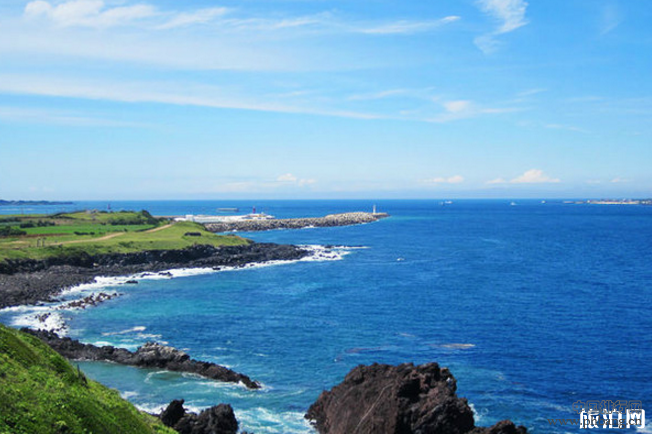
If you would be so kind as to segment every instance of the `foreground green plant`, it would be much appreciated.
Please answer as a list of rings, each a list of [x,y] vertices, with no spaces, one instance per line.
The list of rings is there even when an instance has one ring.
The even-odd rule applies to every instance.
[[[81,372],[37,338],[0,325],[0,433],[25,434],[41,433],[97,434],[150,433],[171,434],[176,432],[164,426],[154,417],[141,412],[119,396],[118,392],[89,379]]]

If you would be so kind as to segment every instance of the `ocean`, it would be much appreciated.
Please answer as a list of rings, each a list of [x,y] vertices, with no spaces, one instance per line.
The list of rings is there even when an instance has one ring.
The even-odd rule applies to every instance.
[[[280,218],[314,216],[351,211],[371,211],[373,205],[392,216],[374,223],[345,227],[274,231],[242,234],[256,241],[338,247],[336,257],[319,261],[304,261],[217,272],[185,272],[172,279],[142,279],[138,285],[118,285],[107,279],[104,291],[119,291],[123,295],[90,309],[62,312],[71,337],[99,345],[109,344],[133,349],[152,339],[187,351],[194,358],[226,365],[263,383],[263,390],[247,390],[242,386],[215,382],[190,375],[93,362],[77,363],[89,376],[113,388],[142,409],[158,411],[173,399],[184,398],[187,407],[196,410],[223,402],[232,404],[243,430],[265,433],[312,433],[302,415],[323,390],[333,388],[356,364],[437,362],[450,368],[458,383],[458,396],[469,398],[479,426],[487,426],[505,418],[526,426],[533,433],[576,433],[579,427],[552,425],[550,420],[578,418],[572,409],[575,401],[638,400],[649,411],[647,433],[652,420],[652,207],[619,205],[585,205],[536,200],[456,200],[451,203],[432,200],[329,201],[187,201],[111,202],[111,209],[146,209],[156,215],[214,214],[217,208],[236,207],[247,213],[251,206]],[[78,202],[72,206],[0,208],[1,213],[46,212],[79,208],[107,209],[107,202]],[[0,322],[16,326],[33,322],[34,308],[0,310]]]

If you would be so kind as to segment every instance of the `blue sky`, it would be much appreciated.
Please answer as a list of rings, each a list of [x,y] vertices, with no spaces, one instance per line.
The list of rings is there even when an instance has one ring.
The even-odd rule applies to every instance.
[[[652,197],[652,25],[652,4],[646,0],[464,0],[414,1],[243,0],[174,2],[169,0],[0,0],[0,199],[355,198]]]

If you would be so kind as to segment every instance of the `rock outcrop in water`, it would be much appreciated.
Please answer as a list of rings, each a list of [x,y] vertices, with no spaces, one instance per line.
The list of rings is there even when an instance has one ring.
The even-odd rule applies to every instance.
[[[405,364],[394,366],[377,364],[356,367],[346,376],[343,382],[329,391],[324,391],[307,412],[306,418],[311,420],[320,434],[526,434],[525,427],[516,427],[511,421],[503,421],[489,428],[475,427],[473,413],[466,399],[456,397],[456,381],[447,368],[441,368],[435,363],[421,365]]]
[[[247,376],[222,366],[209,362],[204,362],[191,359],[189,355],[175,348],[150,342],[138,348],[135,353],[128,350],[111,346],[98,347],[90,344],[85,344],[67,337],[62,338],[53,332],[41,330],[36,331],[25,328],[21,330],[38,337],[60,354],[68,359],[77,360],[109,361],[121,364],[145,368],[157,368],[173,371],[193,373],[208,378],[226,382],[241,383],[251,389],[259,389],[261,385]]]
[[[122,276],[145,272],[160,272],[176,268],[217,268],[225,266],[241,266],[251,263],[279,260],[293,260],[300,259],[310,254],[307,250],[295,246],[264,243],[252,243],[248,245],[215,247],[208,245],[200,245],[178,250],[160,250],[121,254],[88,255],[84,253],[63,257],[56,257],[43,260],[12,260],[0,261],[0,308],[44,301],[48,301],[63,289],[85,283],[93,282],[96,276]]]
[[[173,400],[160,416],[162,422],[167,426],[172,428],[181,434],[236,434],[238,430],[238,422],[231,406],[227,404],[220,404],[204,410],[198,414],[186,412],[183,406],[184,400]]]
[[[230,221],[217,223],[207,223],[204,225],[208,231],[217,232],[241,231],[243,232],[262,231],[276,229],[298,229],[310,227],[329,227],[344,226],[374,222],[390,215],[383,213],[352,212],[352,213],[335,214],[317,218],[270,219],[259,219]]]

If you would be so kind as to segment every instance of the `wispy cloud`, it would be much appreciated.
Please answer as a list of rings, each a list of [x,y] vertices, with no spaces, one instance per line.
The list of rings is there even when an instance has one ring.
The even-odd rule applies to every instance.
[[[528,89],[517,93],[517,97],[523,98],[526,97],[531,96],[542,93],[547,91],[547,89],[543,88],[531,88],[533,89]]]
[[[611,3],[603,6],[601,12],[601,16],[599,25],[600,27],[600,34],[605,35],[610,32],[617,28],[624,20],[623,14],[619,8],[615,4]]]
[[[546,124],[545,127],[549,129],[554,129],[563,130],[582,133],[588,133],[590,132],[586,130],[581,128],[569,125],[557,124]]]
[[[132,25],[144,25],[152,29],[164,30],[214,22],[214,31],[248,31],[267,32],[309,27],[329,32],[356,33],[371,35],[407,35],[431,31],[445,25],[459,20],[460,16],[449,16],[433,20],[405,20],[378,22],[358,22],[346,19],[329,11],[303,16],[289,16],[274,18],[247,15],[241,10],[222,7],[207,8],[180,12],[160,9],[148,4],[141,3],[111,7],[102,0],[71,0],[56,4],[43,0],[37,0],[27,3],[24,13],[28,19],[46,19],[60,27],[87,27],[102,28]]]
[[[359,119],[378,119],[384,116],[367,113],[342,110],[288,105],[262,99],[255,95],[244,95],[227,89],[211,86],[200,86],[191,83],[149,82],[119,82],[107,80],[86,80],[62,78],[56,78],[49,76],[30,76],[22,74],[0,74],[0,92],[18,94],[114,101],[130,103],[139,103],[143,102],[180,105],[287,113],[308,114]]]
[[[87,127],[148,127],[148,125],[105,118],[89,116],[87,113],[71,112],[59,110],[53,110],[38,108],[30,108],[6,106],[0,106],[0,121],[20,122],[30,124],[46,124],[72,126]]]
[[[440,103],[445,112],[429,119],[432,122],[441,123],[464,119],[472,118],[483,115],[501,114],[522,110],[514,107],[485,107],[469,100],[451,100],[449,101],[444,101]]]
[[[155,7],[145,4],[137,4],[129,6],[107,7],[102,0],[74,0],[54,5],[44,0],[36,0],[27,4],[25,8],[25,17],[32,18],[47,17],[58,26],[110,27],[127,24],[135,21],[153,17],[158,14]]]
[[[457,21],[462,17],[456,16],[448,16],[439,20],[421,21],[411,21],[403,20],[391,23],[368,27],[361,26],[356,28],[351,28],[357,32],[367,34],[384,35],[411,34],[433,30],[444,25]]]
[[[499,26],[491,32],[478,37],[473,41],[484,53],[488,54],[496,50],[499,44],[495,36],[511,32],[527,24],[528,22],[525,16],[528,3],[523,0],[478,0],[476,3],[480,10],[488,15],[498,22]]]
[[[545,174],[543,170],[537,169],[530,169],[522,174],[508,181],[503,178],[497,178],[486,182],[486,184],[492,185],[493,184],[528,184],[551,183],[559,183],[562,181],[558,178],[553,178]]]
[[[455,176],[447,177],[437,177],[429,179],[424,180],[425,183],[434,184],[459,184],[463,182],[464,182],[465,178],[463,176],[459,175],[453,175]]]
[[[609,182],[614,183],[627,183],[631,181],[631,180],[625,178],[617,177],[615,178],[614,178]]]
[[[425,100],[433,100],[432,92],[436,88],[430,87],[426,88],[409,88],[383,90],[377,92],[363,93],[350,96],[346,99],[353,101],[357,101],[378,100],[403,97],[420,99]]]
[[[228,13],[229,9],[222,7],[212,8],[201,9],[196,11],[180,13],[170,19],[156,28],[160,29],[169,29],[207,23],[212,21],[218,17],[222,17]]]

